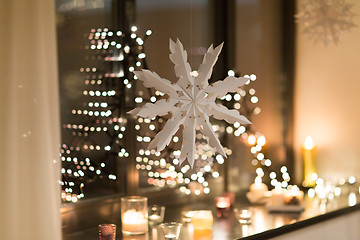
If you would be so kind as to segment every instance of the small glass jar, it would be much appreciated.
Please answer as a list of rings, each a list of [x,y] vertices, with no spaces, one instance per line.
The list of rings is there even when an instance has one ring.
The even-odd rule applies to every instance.
[[[147,198],[139,196],[130,196],[126,197],[121,197],[121,212],[122,228],[122,232],[127,235],[134,235],[145,234],[148,230],[148,217]]]
[[[98,224],[99,234],[99,240],[115,240],[116,238],[116,225],[114,224],[100,224],[99,226]]]
[[[148,211],[149,217],[148,215],[149,226],[153,227],[163,222],[164,218],[165,210],[165,206],[153,205],[151,205],[148,210],[150,211]]]
[[[215,197],[215,203],[217,211],[216,212],[217,217],[220,218],[227,217],[229,215],[231,203],[230,202],[230,198],[226,196]]]
[[[169,223],[161,223],[159,226],[160,233],[161,239],[170,240],[178,240],[180,235],[181,227],[182,229],[182,224],[180,223],[175,222],[171,222]]]

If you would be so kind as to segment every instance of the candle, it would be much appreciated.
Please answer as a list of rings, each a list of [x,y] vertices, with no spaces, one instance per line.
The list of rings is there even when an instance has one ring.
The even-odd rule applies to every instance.
[[[149,220],[156,222],[158,222],[161,218],[161,216],[154,214],[149,216]]]
[[[303,157],[304,163],[303,161],[304,173],[304,177],[303,186],[306,187],[314,187],[316,182],[317,177],[315,163],[315,147],[313,141],[313,139],[309,136],[307,136],[305,140],[304,146],[303,149]]]
[[[244,224],[251,224],[251,221],[252,213],[251,209],[239,209],[235,208],[234,211],[235,216],[239,222],[239,223]]]
[[[230,207],[230,204],[227,202],[219,202],[216,204],[217,208],[226,208]]]
[[[228,197],[216,197],[215,199],[215,203],[217,210],[217,218],[226,217],[229,211],[231,205],[230,202],[230,198]]]
[[[193,238],[189,238],[191,239],[198,240],[205,240],[214,239],[213,237],[212,230],[210,229],[205,229],[197,230],[199,229],[194,229],[193,234]]]
[[[212,227],[213,221],[213,216],[210,210],[200,210],[198,211],[192,211],[193,213],[191,218],[191,222],[194,228],[194,230],[202,230],[209,229]]]
[[[271,189],[271,194],[269,199],[272,206],[279,206],[284,205],[285,190],[281,188],[281,182],[279,185],[278,183],[272,191]]]
[[[148,214],[149,216],[149,224],[152,226],[157,225],[162,222],[163,222],[165,211],[165,206],[153,205],[152,204],[149,208]]]
[[[159,225],[160,235],[164,237],[160,239],[171,240],[178,240],[182,226],[182,224],[180,223],[175,222],[171,222],[169,223],[163,223]]]
[[[255,200],[257,199],[261,199],[265,197],[265,193],[268,191],[268,187],[263,183],[261,177],[259,177],[259,176],[255,178],[255,182],[252,184],[251,185],[249,189],[252,196]]]
[[[163,219],[160,215],[154,214],[153,214],[149,216],[149,225],[152,226],[157,225],[163,221]]]
[[[177,238],[178,237],[174,234],[168,234],[166,235],[165,236],[165,240],[176,240]]]
[[[140,234],[148,231],[148,228],[147,213],[130,209],[123,214],[122,219],[122,230],[123,232],[127,232],[133,234],[139,233]]]

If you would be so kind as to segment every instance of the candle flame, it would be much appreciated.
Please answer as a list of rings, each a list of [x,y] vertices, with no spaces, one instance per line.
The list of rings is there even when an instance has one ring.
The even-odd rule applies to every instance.
[[[307,136],[305,140],[305,142],[304,146],[306,150],[310,150],[314,148],[314,145],[313,140],[311,136]]]

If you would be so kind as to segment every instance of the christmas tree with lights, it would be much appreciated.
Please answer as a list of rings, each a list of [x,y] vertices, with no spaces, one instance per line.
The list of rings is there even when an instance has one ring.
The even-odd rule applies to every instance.
[[[63,133],[67,141],[63,143],[61,151],[62,167],[61,171],[62,175],[62,200],[75,202],[84,196],[83,188],[88,184],[98,179],[102,181],[117,180],[117,165],[123,161],[129,156],[124,139],[128,121],[126,113],[134,100],[133,91],[135,84],[136,77],[133,72],[137,67],[144,67],[144,40],[137,35],[137,29],[134,25],[130,31],[113,31],[106,28],[102,29],[92,29],[87,36],[87,43],[84,48],[89,53],[87,57],[90,66],[82,67],[80,71],[83,77],[82,93],[84,101],[79,103],[71,112],[73,122],[63,125]],[[152,31],[148,30],[146,36],[150,35]]]

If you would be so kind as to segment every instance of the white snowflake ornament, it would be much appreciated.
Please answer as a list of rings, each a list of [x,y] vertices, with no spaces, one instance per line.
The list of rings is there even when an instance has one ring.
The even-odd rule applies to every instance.
[[[151,119],[157,116],[162,116],[170,113],[171,117],[166,123],[164,127],[149,144],[148,148],[162,151],[170,142],[173,135],[177,132],[181,125],[183,125],[181,153],[180,156],[180,165],[186,158],[191,166],[193,166],[195,157],[194,156],[196,148],[195,142],[196,138],[196,127],[198,126],[202,134],[207,137],[208,142],[211,147],[215,149],[226,158],[226,154],[218,138],[212,128],[209,118],[211,116],[217,119],[226,121],[231,124],[238,122],[241,124],[252,124],[246,117],[242,116],[237,110],[230,110],[224,106],[215,104],[216,98],[220,98],[229,92],[235,92],[250,79],[249,78],[229,76],[223,80],[210,85],[208,81],[211,76],[215,63],[222,48],[222,44],[214,49],[212,45],[209,48],[198,71],[198,76],[194,78],[191,74],[192,70],[187,60],[187,53],[184,49],[182,43],[178,40],[174,43],[170,38],[170,59],[174,64],[175,73],[178,80],[174,85],[168,80],[160,77],[154,72],[147,70],[135,71],[136,76],[143,82],[145,87],[153,88],[166,94],[168,98],[159,100],[154,103],[147,103],[141,107],[132,110],[127,112],[144,118]]]
[[[313,38],[315,42],[322,40],[325,46],[327,46],[329,42],[334,42],[336,46],[340,41],[340,34],[344,31],[356,26],[351,19],[356,15],[350,11],[353,5],[348,3],[344,0],[310,0],[303,8],[305,9],[303,11],[295,16],[297,18],[297,22],[301,23],[305,26],[303,32],[307,34]]]

